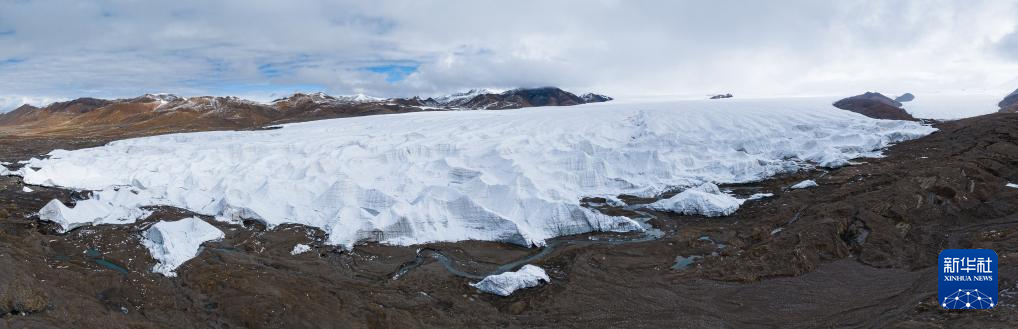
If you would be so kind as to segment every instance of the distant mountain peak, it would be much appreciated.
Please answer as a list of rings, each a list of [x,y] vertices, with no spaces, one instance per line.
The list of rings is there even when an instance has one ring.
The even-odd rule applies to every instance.
[[[293,103],[293,102],[308,101],[316,103],[364,103],[384,101],[386,99],[366,95],[364,94],[345,95],[335,96],[329,95],[323,92],[305,93],[298,92],[290,96],[274,100],[272,103],[288,102]]]
[[[360,93],[352,95],[346,95],[336,96],[336,98],[342,101],[354,102],[358,103],[369,102],[374,102],[386,100],[383,98],[376,97],[367,95]]]
[[[166,93],[148,93],[141,96],[126,100],[126,101],[131,102],[139,102],[144,103],[159,102],[164,104],[176,101],[182,98],[174,94]]]
[[[478,88],[437,98],[380,98],[361,94],[332,96],[323,92],[297,93],[266,103],[253,101],[231,96],[206,96],[182,97],[167,93],[149,93],[134,98],[110,100],[86,98],[54,103],[41,108],[25,105],[11,112],[0,114],[0,126],[18,127],[35,131],[59,131],[64,134],[75,129],[120,131],[133,127],[151,132],[190,131],[198,130],[252,128],[267,124],[305,121],[332,118],[425,111],[458,110],[497,110],[549,106],[566,106],[612,100],[607,96],[590,93],[579,96],[556,87],[504,89]]]
[[[464,100],[468,100],[481,95],[496,94],[500,94],[506,91],[501,89],[481,88],[477,89],[471,89],[467,91],[463,92],[449,94],[444,96],[434,97],[433,99],[440,104],[446,104],[455,103]]]
[[[472,89],[466,92],[456,93],[432,99],[436,106],[455,109],[480,109],[485,110],[548,106],[562,106],[575,105],[594,102],[601,102],[613,100],[609,97],[591,93],[585,94],[586,98],[574,94],[556,87],[547,86],[543,87],[524,87],[506,90],[490,89]]]

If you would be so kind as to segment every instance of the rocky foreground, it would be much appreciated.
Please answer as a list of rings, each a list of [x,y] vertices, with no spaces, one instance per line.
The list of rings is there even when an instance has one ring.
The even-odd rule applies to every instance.
[[[724,187],[741,196],[773,192],[773,197],[747,203],[731,217],[709,218],[639,210],[654,217],[651,223],[665,233],[660,239],[623,244],[581,242],[632,238],[618,233],[559,238],[555,248],[529,262],[545,269],[552,283],[521,290],[506,298],[480,293],[468,284],[478,280],[457,276],[432,257],[418,258],[418,247],[398,247],[370,244],[345,252],[322,246],[323,232],[297,225],[264,231],[256,222],[241,226],[214,223],[227,234],[223,241],[208,243],[199,255],[178,269],[176,279],[150,272],[155,262],[139,242],[139,233],[158,220],[185,217],[178,209],[161,208],[145,221],[133,225],[84,227],[59,235],[52,224],[39,222],[33,213],[54,197],[70,203],[82,196],[62,190],[32,186],[29,194],[17,177],[0,178],[0,327],[93,327],[116,328],[159,327],[253,327],[257,328],[340,327],[833,327],[1017,326],[1018,262],[1018,189],[1005,186],[1018,180],[1018,115],[1001,113],[938,124],[939,133],[891,147],[886,157],[834,170],[812,170],[752,184]],[[936,304],[937,253],[946,248],[990,248],[1000,256],[1000,304],[990,311],[944,311]],[[540,251],[499,243],[461,242],[419,246],[449,256],[456,268],[468,273],[484,273],[506,263],[536,254]],[[117,137],[0,138],[0,161],[20,160],[53,150],[100,144]],[[608,206],[600,200],[586,200],[606,213],[640,216],[632,210]],[[291,256],[294,244],[313,245],[309,252]],[[819,186],[802,189],[787,188],[809,178]],[[646,204],[657,200],[623,197],[630,204]],[[412,270],[392,275],[418,260]]]

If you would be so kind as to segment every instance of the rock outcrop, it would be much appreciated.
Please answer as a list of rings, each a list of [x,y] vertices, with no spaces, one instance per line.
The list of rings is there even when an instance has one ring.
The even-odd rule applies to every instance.
[[[998,103],[999,108],[1000,108],[999,112],[1008,113],[1018,113],[1018,90],[1015,90]]]
[[[879,93],[873,92],[867,92],[863,94],[846,98],[838,101],[833,104],[837,108],[861,114],[871,118],[893,120],[902,120],[917,121],[914,117],[901,107],[901,103]]]

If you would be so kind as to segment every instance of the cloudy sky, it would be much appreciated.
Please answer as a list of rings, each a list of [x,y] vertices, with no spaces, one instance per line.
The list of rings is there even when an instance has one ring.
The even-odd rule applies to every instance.
[[[729,92],[739,95],[811,95],[852,93],[868,90],[952,93],[1005,92],[1018,88],[1018,2],[1009,0],[909,1],[625,1],[617,0],[541,1],[165,1],[0,0],[0,109],[84,96],[115,98],[165,91],[182,95],[234,95],[262,100],[297,91],[323,91],[333,94],[364,93],[379,96],[429,96],[478,87],[498,88],[555,85],[576,91],[595,91],[614,95],[703,94]]]

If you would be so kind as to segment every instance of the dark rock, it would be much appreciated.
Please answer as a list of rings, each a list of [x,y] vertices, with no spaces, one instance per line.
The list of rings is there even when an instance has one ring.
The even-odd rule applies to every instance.
[[[1015,91],[1006,96],[1003,100],[998,103],[998,105],[1000,108],[999,112],[1012,113],[1018,113],[1018,90]]]
[[[720,99],[733,98],[733,95],[729,93],[725,94],[720,94],[711,96],[710,99]]]
[[[902,104],[879,93],[869,92],[863,93],[865,94],[849,97],[838,101],[833,104],[837,108],[854,112],[873,118],[879,119],[916,121],[916,119],[901,107]]]
[[[893,99],[895,100],[895,101],[900,103],[903,102],[907,102],[911,101],[915,99],[914,95],[910,93],[905,93]]]
[[[417,96],[410,98],[397,98],[391,99],[391,103],[407,106],[430,107],[437,107],[441,105],[435,99],[428,97],[430,98],[423,99]]]
[[[599,94],[591,93],[587,93],[580,96],[580,98],[584,100],[585,103],[604,102],[609,101],[614,99],[611,97]]]
[[[576,95],[555,87],[542,87],[540,88],[520,88],[497,94],[482,94],[475,96],[464,102],[460,102],[456,107],[474,109],[496,110],[529,107],[554,106],[565,106],[583,104],[585,100]]]
[[[54,103],[46,107],[47,110],[55,112],[85,113],[113,103],[112,101],[93,98],[80,98],[71,101]]]

